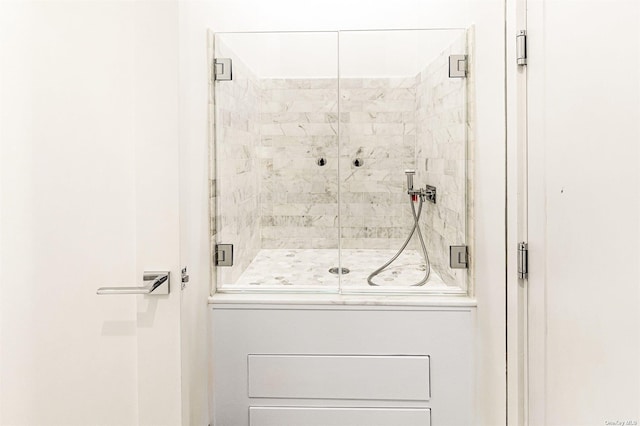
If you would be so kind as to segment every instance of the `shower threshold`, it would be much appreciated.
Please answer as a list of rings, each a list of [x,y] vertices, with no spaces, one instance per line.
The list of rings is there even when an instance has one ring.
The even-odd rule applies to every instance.
[[[386,262],[396,253],[396,249],[342,249],[341,268],[350,270],[348,274],[329,273],[329,269],[338,267],[338,249],[261,249],[253,260],[233,285],[225,283],[224,288],[229,290],[235,288],[281,287],[288,290],[298,287],[336,287],[340,279],[343,288],[376,288],[368,285],[367,276],[374,270]],[[407,250],[387,269],[376,277],[375,281],[380,287],[399,288],[417,288],[409,286],[424,277],[424,261],[421,254],[416,250]],[[436,270],[432,270],[428,282],[421,288],[427,291],[451,290],[451,286],[445,284]]]

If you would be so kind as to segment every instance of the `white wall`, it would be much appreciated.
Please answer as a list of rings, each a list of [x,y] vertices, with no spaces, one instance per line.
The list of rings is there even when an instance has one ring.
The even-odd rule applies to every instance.
[[[476,248],[473,258],[476,268],[476,296],[478,300],[478,319],[477,342],[480,356],[477,361],[477,397],[478,423],[495,425],[505,423],[505,342],[504,223],[504,184],[505,174],[503,45],[504,41],[504,2],[499,0],[432,1],[428,0],[401,0],[390,2],[350,1],[333,0],[317,1],[275,0],[270,2],[246,0],[213,0],[209,2],[189,2],[189,8],[207,18],[206,23],[214,31],[260,31],[361,29],[434,28],[466,27],[476,24],[477,116],[477,140],[475,156]],[[204,35],[200,47],[190,46],[194,51],[205,52]],[[190,84],[201,86],[197,89],[206,92],[206,83],[198,81]],[[197,127],[203,127],[204,120]]]
[[[210,289],[209,206],[208,170],[208,89],[209,67],[206,50],[208,19],[215,10],[212,3],[195,3],[184,1],[179,3],[179,114],[180,168],[181,264],[187,267],[190,279],[182,293],[182,374],[183,425],[207,425],[209,421],[208,405],[209,401],[209,378],[208,371],[210,359],[208,351],[209,343],[207,301]]]
[[[340,37],[340,45],[338,49],[337,35],[336,31],[320,32],[269,33],[242,33],[220,34],[219,36],[259,78],[336,78],[338,71],[336,66],[338,51],[345,62],[340,62],[340,76],[350,78],[379,78],[412,77],[420,72],[459,37],[463,30],[404,31],[361,31],[343,32]]]
[[[413,77],[422,71],[439,57],[438,56],[464,34],[463,29],[451,30],[407,31],[363,31],[343,32],[340,36],[340,54],[341,60],[340,73],[341,77],[353,78],[366,77]],[[467,53],[462,50],[456,53],[462,54]]]

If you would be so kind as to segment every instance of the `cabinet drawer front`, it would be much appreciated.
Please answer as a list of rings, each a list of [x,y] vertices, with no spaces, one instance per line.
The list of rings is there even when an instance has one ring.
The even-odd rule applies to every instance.
[[[329,408],[307,407],[250,407],[250,426],[430,426],[430,409],[426,408]]]
[[[343,355],[337,356],[315,355],[248,355],[249,398],[296,398],[419,401],[428,401],[430,396],[429,375],[429,356],[381,356]]]

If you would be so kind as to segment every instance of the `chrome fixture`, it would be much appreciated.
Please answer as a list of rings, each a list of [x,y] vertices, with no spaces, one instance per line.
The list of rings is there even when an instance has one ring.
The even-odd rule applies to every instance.
[[[99,295],[109,295],[132,294],[161,295],[165,295],[169,294],[170,282],[169,281],[170,274],[168,271],[156,272],[152,272],[144,271],[143,280],[146,285],[139,287],[104,287],[98,288],[97,293]]]
[[[408,191],[414,190],[413,189],[413,179],[416,172],[412,169],[406,169],[405,172],[407,180],[407,187]]]
[[[411,169],[407,169],[405,172],[407,179],[407,193],[411,196],[413,201],[417,201],[418,196],[422,201],[429,201],[435,204],[436,202],[436,187],[430,185],[426,185],[425,188],[421,188],[417,190],[414,190],[414,183],[413,181],[415,173],[415,170]]]
[[[213,71],[214,75],[214,80],[219,81],[228,81],[232,80],[232,60],[228,58],[216,58],[214,61],[214,67]]]
[[[181,288],[183,291],[189,281],[191,279],[190,278],[187,272],[187,267],[184,267],[181,271]]]
[[[407,194],[408,194],[414,221],[413,227],[407,238],[399,250],[390,260],[370,274],[367,278],[368,285],[377,286],[379,285],[373,282],[373,278],[379,274],[395,261],[405,249],[409,243],[415,232],[417,234],[422,250],[425,263],[425,277],[417,283],[410,286],[423,286],[427,281],[430,274],[430,263],[425,243],[420,229],[420,225],[419,221],[421,214],[424,201],[428,200],[435,203],[436,192],[434,187],[427,185],[427,187],[416,190],[413,189],[413,178],[415,174],[415,170],[409,169],[405,171],[407,179]],[[416,212],[414,202],[419,201],[418,211]]]
[[[449,78],[465,78],[467,73],[467,55],[449,55]]]
[[[518,245],[518,279],[528,279],[528,244],[525,242],[520,242]]]
[[[516,53],[517,65],[523,66],[527,64],[527,34],[526,30],[520,30],[516,36]]]
[[[422,189],[421,192],[420,196],[425,197],[425,200],[431,202],[435,204],[436,202],[436,187],[430,185],[426,185],[423,191]]]
[[[453,269],[464,269],[468,268],[468,251],[467,246],[450,246],[450,267]]]
[[[216,244],[215,247],[214,260],[216,266],[233,266],[233,244]]]

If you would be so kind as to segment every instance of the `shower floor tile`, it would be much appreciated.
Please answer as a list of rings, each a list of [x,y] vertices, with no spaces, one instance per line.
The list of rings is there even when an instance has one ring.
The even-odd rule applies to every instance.
[[[341,275],[343,288],[376,288],[368,285],[367,278],[370,273],[384,264],[395,255],[396,250],[380,249],[342,249],[342,265],[338,265],[338,251],[334,249],[264,249],[259,251],[255,258],[236,282],[222,286],[226,289],[253,287],[324,287],[328,289],[338,286],[338,275],[329,272],[329,268],[340,267],[349,269],[350,273]],[[423,279],[425,270],[423,257],[417,250],[405,250],[395,262],[372,280],[381,287],[421,289],[435,291],[451,289],[441,279],[437,272],[432,269],[427,283],[420,287],[410,287]]]

